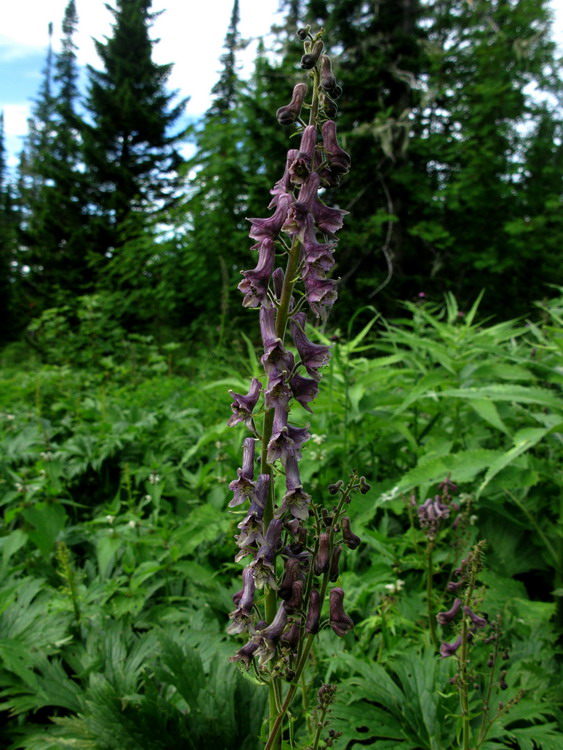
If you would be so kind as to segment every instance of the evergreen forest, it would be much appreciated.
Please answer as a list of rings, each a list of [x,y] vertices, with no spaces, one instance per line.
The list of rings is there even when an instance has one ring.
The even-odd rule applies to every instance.
[[[174,63],[156,64],[152,0],[116,0],[103,10],[112,17],[111,34],[95,42],[98,64],[83,71],[78,63],[79,2],[68,0],[61,28],[49,27],[44,64],[17,167],[10,167],[0,118],[0,737],[1,750],[328,750],[561,750],[563,743],[563,185],[562,83],[550,2],[542,0],[280,0],[281,21],[259,39],[251,72],[241,75],[241,56],[251,43],[240,32],[243,3],[234,0],[208,110],[195,122],[185,116],[186,101],[168,86]]]

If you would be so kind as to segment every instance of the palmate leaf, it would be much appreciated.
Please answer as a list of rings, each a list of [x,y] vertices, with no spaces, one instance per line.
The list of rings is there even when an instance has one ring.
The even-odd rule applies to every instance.
[[[357,675],[345,681],[338,693],[339,697],[332,711],[334,726],[345,727],[350,739],[359,740],[369,738],[402,741],[397,747],[422,750],[445,750],[451,746],[448,732],[453,731],[453,723],[447,718],[452,709],[449,699],[444,697],[444,688],[451,673],[451,665],[437,658],[434,650],[430,649],[421,654],[413,650],[391,658],[387,671],[379,664],[368,663],[343,652],[340,656]],[[377,743],[376,747],[390,746]]]

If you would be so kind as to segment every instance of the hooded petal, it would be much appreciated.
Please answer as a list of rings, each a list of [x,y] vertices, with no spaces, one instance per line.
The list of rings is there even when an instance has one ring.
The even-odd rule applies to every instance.
[[[324,149],[332,171],[338,174],[344,174],[349,171],[351,163],[351,159],[348,153],[341,148],[337,141],[336,128],[336,124],[332,119],[324,122],[322,127],[323,143]]]
[[[268,237],[264,237],[259,244],[259,257],[257,267],[251,270],[241,272],[245,279],[239,283],[238,288],[245,296],[243,302],[243,306],[253,308],[259,306],[267,295],[268,285],[274,267],[275,259],[274,240]]]
[[[299,353],[302,363],[305,367],[309,375],[316,380],[320,379],[319,369],[327,365],[330,359],[331,350],[329,346],[316,344],[310,341],[306,335],[304,330],[306,322],[306,315],[303,313],[298,313],[293,318],[291,322],[291,330],[293,341]]]

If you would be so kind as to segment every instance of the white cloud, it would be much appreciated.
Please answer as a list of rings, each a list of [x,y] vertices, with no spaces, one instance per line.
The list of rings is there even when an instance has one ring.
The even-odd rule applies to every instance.
[[[27,125],[27,121],[29,114],[29,110],[26,104],[7,104],[3,106],[4,120],[4,131],[7,136],[20,135],[25,132]]]

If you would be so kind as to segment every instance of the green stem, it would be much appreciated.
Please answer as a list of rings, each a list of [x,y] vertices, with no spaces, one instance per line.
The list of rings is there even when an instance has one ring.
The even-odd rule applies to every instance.
[[[429,624],[431,639],[434,647],[438,647],[438,640],[436,632],[436,627],[433,609],[433,553],[434,541],[430,541],[427,550],[427,579],[426,584],[427,604]]]
[[[462,718],[463,750],[470,750],[470,729],[469,704],[467,674],[468,640],[467,618],[464,615],[462,626],[462,635],[461,651],[459,659],[460,661],[460,669],[459,673],[460,679],[460,701]]]

